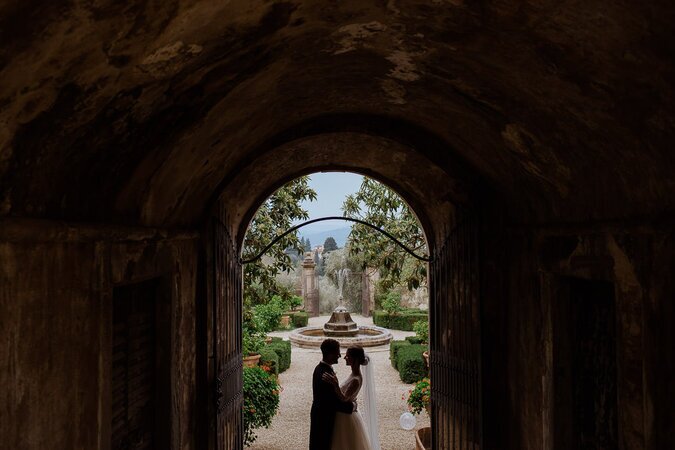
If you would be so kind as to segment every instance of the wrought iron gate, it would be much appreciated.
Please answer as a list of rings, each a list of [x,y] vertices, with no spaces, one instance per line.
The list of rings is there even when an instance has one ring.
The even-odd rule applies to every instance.
[[[220,450],[239,450],[243,448],[242,379],[241,319],[242,315],[242,273],[234,240],[222,222],[214,217],[211,221],[208,241],[211,247],[207,253],[208,275],[209,324],[208,342],[209,348],[209,383],[211,392],[209,406],[212,430],[209,448]]]
[[[476,223],[472,220],[464,220],[454,228],[443,244],[436,249],[431,265],[430,292],[431,299],[430,312],[431,327],[430,356],[432,387],[432,407],[433,449],[478,450],[482,445],[481,412],[480,327],[478,236]]]

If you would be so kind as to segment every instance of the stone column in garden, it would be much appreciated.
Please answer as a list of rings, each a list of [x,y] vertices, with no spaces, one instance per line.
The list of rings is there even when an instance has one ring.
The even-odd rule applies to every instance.
[[[319,297],[318,286],[315,275],[315,264],[312,256],[312,252],[306,252],[302,265],[303,269],[302,274],[302,294],[304,301],[304,306],[305,310],[311,317],[315,317],[319,315]]]

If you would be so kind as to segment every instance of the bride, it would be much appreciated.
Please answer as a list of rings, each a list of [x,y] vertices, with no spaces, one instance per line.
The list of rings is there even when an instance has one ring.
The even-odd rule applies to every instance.
[[[360,411],[355,411],[351,414],[337,412],[335,418],[331,450],[380,450],[377,419],[372,371],[372,367],[368,367],[369,360],[362,347],[349,347],[344,358],[347,365],[352,367],[352,372],[340,386],[335,375],[324,374],[324,379],[333,385],[337,395],[342,399],[346,401],[356,402],[357,397],[363,385],[362,415]],[[364,374],[366,379],[364,385]]]

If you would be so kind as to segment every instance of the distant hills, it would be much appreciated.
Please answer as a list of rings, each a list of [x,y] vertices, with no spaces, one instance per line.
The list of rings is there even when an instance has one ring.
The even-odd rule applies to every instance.
[[[310,232],[303,232],[302,228],[298,232],[298,236],[302,238],[309,239],[312,246],[322,245],[327,237],[333,237],[340,248],[344,246],[351,230],[351,226],[349,226],[339,228],[330,230]]]

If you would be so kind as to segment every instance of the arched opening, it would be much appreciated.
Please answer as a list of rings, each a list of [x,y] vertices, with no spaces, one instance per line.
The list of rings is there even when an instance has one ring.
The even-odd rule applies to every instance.
[[[216,241],[222,241],[220,257],[212,257],[213,261],[234,258],[243,241],[245,231],[258,206],[276,189],[292,178],[319,170],[341,170],[364,174],[383,181],[400,193],[416,214],[424,229],[434,261],[431,267],[430,334],[430,370],[439,387],[433,396],[433,429],[444,433],[433,432],[437,448],[451,448],[454,444],[480,449],[481,409],[479,280],[478,217],[469,208],[470,186],[477,180],[452,179],[447,168],[438,165],[421,153],[398,141],[363,133],[343,132],[315,135],[293,140],[265,152],[237,169],[236,174],[225,185],[214,210],[213,227]],[[241,359],[241,348],[227,340],[212,337],[206,341],[220,342],[222,354],[205,373],[214,373],[232,367]],[[219,295],[231,297],[216,301],[215,305],[237,303],[225,320],[225,329],[240,330],[239,315],[241,309],[238,289],[226,290]],[[230,437],[221,437],[231,444],[242,420],[234,408],[223,424],[230,423]],[[236,403],[239,391],[233,392],[231,398],[224,400],[225,404]],[[215,283],[228,283],[226,278]],[[224,267],[231,267],[233,262],[226,263]],[[215,311],[215,317],[224,313]]]
[[[279,414],[273,417],[270,429],[253,429],[258,436],[253,448],[303,448],[309,444],[312,374],[321,359],[320,344],[326,338],[338,339],[343,357],[351,346],[364,348],[371,359],[369,365],[353,375],[344,358],[332,367],[343,383],[356,378],[363,381],[358,397],[360,408],[356,415],[374,420],[356,420],[357,424],[380,423],[378,429],[362,428],[384,448],[396,448],[415,443],[415,431],[400,428],[399,416],[408,409],[407,399],[415,385],[429,376],[424,354],[428,354],[428,265],[421,255],[428,255],[424,234],[416,217],[397,193],[371,178],[335,172],[308,175],[287,183],[261,205],[247,231],[243,253],[251,265],[244,265],[244,345],[257,337],[261,328],[270,339],[282,339],[287,343],[291,364],[280,369],[276,359],[267,350],[277,351],[279,362],[286,358],[283,343],[276,341],[256,350],[261,357],[259,364],[271,373],[270,378],[277,376],[283,390],[280,396]],[[264,374],[254,366],[244,369],[244,424],[256,423],[256,418],[269,418],[269,405],[251,400],[262,394],[253,389],[252,377],[265,378]],[[367,223],[382,230],[378,232],[363,224],[337,220],[321,223],[314,222],[296,232],[303,240],[278,234],[291,226],[293,218],[316,218],[318,210],[332,216],[341,215]],[[304,317],[308,321],[288,331],[279,326],[285,306],[297,291],[302,300],[302,312],[288,313],[292,323]],[[252,260],[274,237],[279,248],[269,247],[266,260]],[[421,408],[417,429],[429,427],[429,415]],[[314,188],[317,195],[316,200],[303,202],[303,207],[297,207],[298,200],[313,195]],[[369,385],[362,376],[372,371],[376,375]],[[373,403],[363,403],[369,392],[376,392]],[[243,345],[245,358],[253,346]],[[268,322],[272,316],[278,321],[273,328]],[[304,247],[293,260],[293,250]],[[413,248],[414,257],[401,247]]]

